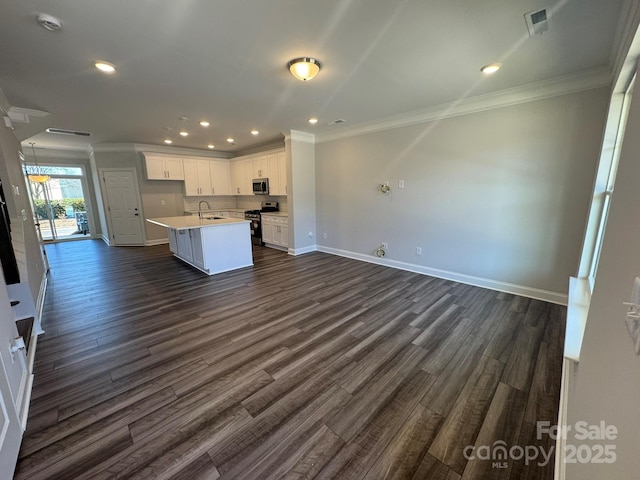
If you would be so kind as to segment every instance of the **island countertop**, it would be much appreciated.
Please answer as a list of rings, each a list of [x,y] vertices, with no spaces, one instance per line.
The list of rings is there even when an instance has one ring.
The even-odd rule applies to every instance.
[[[198,216],[188,215],[183,216],[165,217],[145,219],[149,222],[164,227],[177,230],[181,230],[197,228],[222,226],[227,225],[241,223],[249,223],[248,220],[224,217],[224,218],[213,219],[199,218]]]

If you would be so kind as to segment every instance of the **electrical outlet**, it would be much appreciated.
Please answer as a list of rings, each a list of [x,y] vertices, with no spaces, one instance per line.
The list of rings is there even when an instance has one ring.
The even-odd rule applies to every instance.
[[[309,233],[308,231],[308,236],[311,237],[313,237],[313,233],[311,230]]]
[[[388,249],[388,243],[386,242],[382,242],[382,248],[387,249]]]
[[[420,247],[416,247],[416,255],[422,255],[422,248]]]
[[[326,239],[327,239],[327,234],[325,231],[323,234],[323,238]]]
[[[166,204],[165,200],[161,200],[160,203],[162,206],[166,205]]]
[[[405,187],[405,181],[403,180],[399,180],[399,185],[398,185],[400,189],[406,188]]]

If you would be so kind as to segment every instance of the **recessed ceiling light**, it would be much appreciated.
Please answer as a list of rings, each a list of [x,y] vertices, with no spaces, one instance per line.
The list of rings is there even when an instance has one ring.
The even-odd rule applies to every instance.
[[[227,142],[231,144],[235,142],[235,140],[231,137],[230,137],[226,139]]]
[[[500,69],[502,65],[499,63],[494,63],[485,66],[481,68],[481,72],[488,75],[492,74],[496,72]]]
[[[170,139],[165,139],[164,142],[165,144],[169,144],[169,145],[173,143],[174,142]]]
[[[179,132],[180,135],[184,137],[186,137],[190,134],[186,131],[183,130]]]
[[[216,147],[212,144],[209,144],[208,147],[209,149],[213,149]]]
[[[199,122],[202,127],[206,127],[210,126],[210,123],[208,121],[204,121],[204,120]]]
[[[110,63],[102,61],[97,61],[93,64],[97,69],[105,73],[114,73],[116,69],[114,65]]]
[[[259,134],[259,131],[255,129],[252,129],[250,133],[255,136]]]
[[[308,119],[308,123],[311,123],[309,124],[314,125],[318,123],[318,118],[312,117]]]

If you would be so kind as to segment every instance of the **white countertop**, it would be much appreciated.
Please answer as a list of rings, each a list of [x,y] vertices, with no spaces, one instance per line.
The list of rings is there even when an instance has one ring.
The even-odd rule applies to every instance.
[[[247,220],[232,218],[225,218],[213,220],[203,219],[199,218],[197,215],[193,216],[186,215],[184,216],[166,217],[147,219],[148,222],[164,227],[179,230],[198,228],[223,226],[232,224],[243,223],[248,223]]]

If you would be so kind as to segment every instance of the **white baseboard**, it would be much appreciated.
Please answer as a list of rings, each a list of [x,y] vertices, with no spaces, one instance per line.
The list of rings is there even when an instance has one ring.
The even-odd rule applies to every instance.
[[[315,250],[323,252],[376,264],[413,272],[453,281],[512,294],[545,301],[556,304],[567,305],[569,297],[565,294],[497,281],[423,266],[399,261],[376,257],[355,252],[347,251],[319,245],[317,245]]]
[[[146,240],[145,242],[145,246],[153,246],[157,245],[168,244],[169,242],[168,238],[165,239],[150,240]]]
[[[310,246],[304,247],[296,249],[290,248],[288,250],[288,254],[294,256],[295,256],[308,253],[315,251],[319,250],[318,249],[317,245],[312,245]]]

